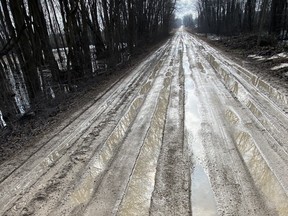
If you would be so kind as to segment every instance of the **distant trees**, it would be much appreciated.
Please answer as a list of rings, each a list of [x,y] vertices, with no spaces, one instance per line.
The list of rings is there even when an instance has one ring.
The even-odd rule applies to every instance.
[[[281,35],[283,38],[283,36],[287,36],[287,32],[283,32],[286,31],[287,31],[287,17],[288,13],[287,6],[288,3],[287,0],[272,0],[271,5],[271,9],[270,28],[270,33],[274,34],[278,36]]]
[[[180,18],[174,18],[172,22],[172,27],[176,29],[181,27],[183,23],[183,20]]]
[[[195,26],[194,20],[192,14],[188,15],[185,15],[183,18],[183,25],[186,27],[194,28]]]
[[[200,31],[206,33],[212,33],[226,35],[233,35],[241,33],[259,33],[265,32],[273,35],[280,39],[287,38],[288,22],[288,15],[287,0],[222,0],[198,0],[197,6],[198,10],[198,26]]]
[[[100,59],[108,67],[113,67],[117,65],[124,64],[130,54],[140,46],[168,34],[175,7],[176,0],[0,0],[0,109],[5,116],[24,113],[39,96],[45,96],[65,84],[69,86],[89,77],[96,75],[97,65]]]

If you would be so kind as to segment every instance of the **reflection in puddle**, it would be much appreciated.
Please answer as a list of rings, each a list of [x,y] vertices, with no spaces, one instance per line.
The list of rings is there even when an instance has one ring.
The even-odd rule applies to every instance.
[[[211,188],[209,180],[204,170],[201,166],[197,165],[196,165],[193,171],[192,178],[192,208],[193,216],[212,216],[217,215],[216,208],[216,204],[214,198],[213,192]]]
[[[267,204],[276,209],[279,215],[284,216],[288,216],[288,198],[286,194],[275,176],[268,166],[265,160],[262,156],[255,144],[252,138],[249,133],[243,132],[239,132],[236,137],[236,141],[238,148],[249,171],[255,183],[256,187],[258,187],[264,196],[267,202]]]
[[[250,110],[257,118],[261,118],[262,117],[262,113],[260,111],[255,105],[254,103],[249,100],[248,99],[247,106]]]
[[[221,74],[223,78],[224,82],[230,84],[231,83],[231,79],[230,74],[226,69],[222,68],[221,69]]]
[[[94,182],[91,176],[86,183],[78,190],[73,193],[73,201],[78,204],[84,203],[88,200],[89,200],[91,195],[93,192],[93,184]]]
[[[202,62],[197,62],[197,66],[202,73],[206,73],[202,64],[200,63]]]
[[[266,129],[270,129],[271,131],[271,127],[270,125],[266,119],[263,115],[262,113],[256,106],[252,101],[248,100],[247,105],[247,106],[249,109],[254,115],[266,128]]]
[[[239,122],[239,118],[232,110],[228,109],[225,111],[225,116],[228,121],[233,125],[237,124]]]
[[[238,83],[236,80],[233,85],[231,87],[231,91],[236,97],[238,95],[238,91],[239,87],[238,88]]]
[[[147,94],[151,88],[152,86],[152,81],[149,81],[145,83],[142,87],[140,91],[140,94]]]

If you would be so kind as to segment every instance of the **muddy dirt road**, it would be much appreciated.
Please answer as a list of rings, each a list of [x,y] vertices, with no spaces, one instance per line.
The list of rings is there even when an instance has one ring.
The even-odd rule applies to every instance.
[[[227,215],[288,215],[288,153],[288,116],[281,110],[288,105],[286,97],[271,86],[202,41],[183,31],[178,31],[174,37],[120,80],[112,85],[101,97],[97,98],[57,128],[42,140],[33,151],[21,153],[15,158],[0,165],[0,215],[53,215],[81,215],[194,215],[198,216]]]

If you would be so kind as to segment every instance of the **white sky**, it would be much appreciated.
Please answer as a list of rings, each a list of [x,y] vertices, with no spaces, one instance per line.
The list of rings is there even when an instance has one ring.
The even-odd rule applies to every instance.
[[[186,15],[189,14],[193,14],[194,18],[197,16],[196,5],[197,0],[177,0],[176,7],[176,17],[181,18]]]

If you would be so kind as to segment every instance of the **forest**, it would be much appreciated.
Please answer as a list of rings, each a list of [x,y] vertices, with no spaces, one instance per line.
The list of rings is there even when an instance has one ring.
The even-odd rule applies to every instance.
[[[0,0],[0,127],[6,126],[7,122],[12,122],[20,118],[27,113],[34,112],[34,106],[39,99],[52,100],[58,95],[77,87],[77,83],[82,82],[96,76],[103,71],[116,68],[127,63],[135,50],[141,48],[144,44],[148,44],[168,35],[171,21],[175,7],[176,0]]]
[[[250,34],[252,33],[260,35],[269,35],[278,40],[286,40],[288,35],[288,0],[210,0],[197,0],[197,8],[198,16],[197,21],[198,31],[205,33],[209,33],[229,36],[243,34]]]
[[[191,15],[175,18],[175,12],[177,0],[0,0],[0,127],[6,126],[6,123],[16,121],[27,113],[34,113],[36,104],[40,99],[48,101],[52,100],[60,94],[66,94],[76,89],[78,83],[82,83],[108,70],[115,71],[120,67],[128,64],[134,53],[145,45],[150,44],[168,35],[171,29],[178,27],[183,24],[201,33],[229,36],[255,34],[259,37],[268,36],[268,40],[279,41],[287,41],[288,31],[288,0],[197,0],[195,9],[191,8]],[[258,44],[262,41],[258,39]]]

